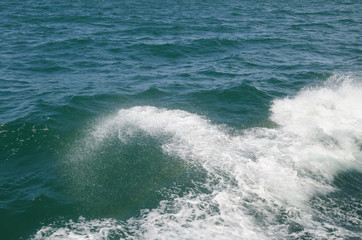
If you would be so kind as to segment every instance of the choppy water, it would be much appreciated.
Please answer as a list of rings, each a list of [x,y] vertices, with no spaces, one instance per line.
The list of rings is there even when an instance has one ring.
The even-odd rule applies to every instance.
[[[358,1],[193,1],[74,1],[11,1],[5,0],[0,3],[0,239],[362,239],[362,3]]]

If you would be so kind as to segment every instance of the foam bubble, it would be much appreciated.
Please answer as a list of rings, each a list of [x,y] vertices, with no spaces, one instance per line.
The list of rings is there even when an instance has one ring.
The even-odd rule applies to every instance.
[[[184,196],[174,196],[167,200],[161,201],[157,208],[145,212],[138,218],[133,218],[121,223],[111,219],[105,220],[71,222],[62,228],[45,226],[35,235],[35,239],[45,238],[50,239],[58,238],[101,239],[110,232],[115,232],[123,238],[148,239],[281,239],[289,237],[300,238],[304,237],[321,238],[329,238],[358,237],[357,233],[336,225],[332,226],[316,220],[316,214],[321,214],[308,203],[314,195],[324,195],[334,190],[333,179],[338,172],[350,169],[361,171],[362,115],[362,87],[348,82],[343,82],[337,86],[325,86],[303,90],[293,98],[287,98],[274,101],[271,108],[271,119],[280,126],[274,129],[258,128],[246,130],[239,135],[230,135],[223,127],[215,125],[203,117],[180,110],[170,110],[147,106],[141,106],[122,110],[97,125],[91,135],[94,140],[93,147],[111,136],[117,136],[125,145],[138,131],[157,139],[161,142],[164,154],[175,155],[186,161],[194,161],[201,165],[208,173],[207,182],[195,183],[195,189]]]

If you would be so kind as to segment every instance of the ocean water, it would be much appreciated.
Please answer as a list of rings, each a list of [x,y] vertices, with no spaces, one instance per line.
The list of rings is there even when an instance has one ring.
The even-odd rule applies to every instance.
[[[180,0],[117,0],[101,1],[1,0],[0,5],[0,239],[228,239],[362,239],[362,2],[357,0],[308,1]]]

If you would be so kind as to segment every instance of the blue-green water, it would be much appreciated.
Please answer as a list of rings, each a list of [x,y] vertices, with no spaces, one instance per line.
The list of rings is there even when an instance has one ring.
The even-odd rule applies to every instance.
[[[311,1],[246,1],[242,0],[210,1],[127,0],[93,1],[70,0],[64,1],[36,0],[18,1],[2,0],[0,7],[0,239],[362,239],[362,2],[357,0]]]

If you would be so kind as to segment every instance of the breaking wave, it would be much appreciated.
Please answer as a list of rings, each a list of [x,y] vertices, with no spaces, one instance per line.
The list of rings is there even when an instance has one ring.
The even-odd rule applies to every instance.
[[[120,145],[126,145],[138,135],[154,138],[159,143],[164,155],[174,157],[192,165],[199,165],[207,175],[203,181],[195,181],[193,189],[181,195],[173,194],[159,202],[155,208],[141,210],[140,214],[124,220],[112,218],[89,220],[81,217],[77,220],[45,226],[34,235],[34,239],[102,239],[107,238],[142,239],[319,239],[359,238],[358,228],[362,223],[359,213],[362,208],[362,203],[357,203],[351,210],[335,209],[342,212],[346,220],[344,224],[338,223],[333,216],[326,213],[331,206],[315,207],[325,198],[331,198],[330,193],[339,191],[333,182],[338,174],[351,171],[362,173],[362,86],[355,81],[341,80],[341,76],[334,76],[322,86],[305,89],[295,96],[274,100],[270,109],[270,118],[277,126],[273,128],[254,128],[235,133],[225,126],[217,125],[201,116],[180,110],[171,110],[147,106],[139,106],[128,109],[122,109],[116,114],[100,121],[87,136],[81,150],[74,150],[72,154],[84,154],[82,160],[90,156],[87,152],[97,151],[107,140],[116,138]]]

